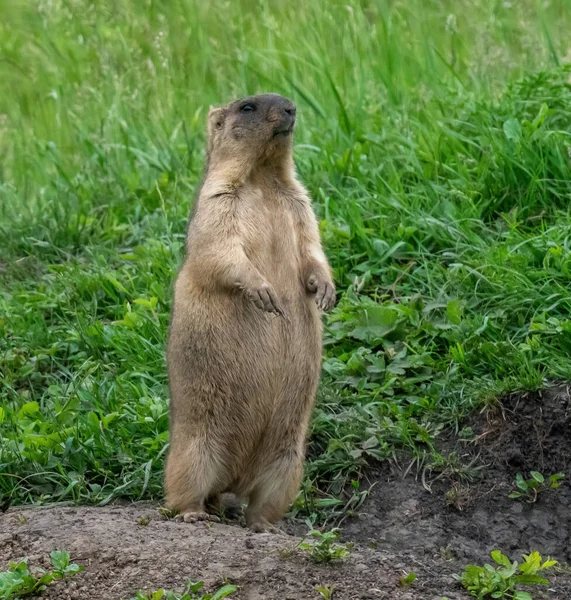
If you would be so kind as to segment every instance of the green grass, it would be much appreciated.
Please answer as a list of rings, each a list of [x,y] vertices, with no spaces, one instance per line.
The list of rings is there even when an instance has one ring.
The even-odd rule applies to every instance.
[[[551,380],[571,379],[571,211],[571,71],[567,66],[571,12],[567,1],[535,2],[380,0],[293,2],[104,1],[94,4],[80,0],[11,3],[0,0],[0,313],[0,495],[15,502],[108,502],[118,497],[161,498],[162,468],[169,437],[164,347],[173,279],[180,262],[186,223],[204,162],[204,125],[208,106],[247,93],[272,90],[294,98],[300,108],[295,157],[300,176],[311,192],[340,295],[339,305],[326,324],[324,377],[314,418],[306,480],[296,510],[312,514],[327,506],[352,511],[365,497],[357,482],[341,499],[342,488],[372,459],[387,459],[404,447],[419,459],[433,451],[434,437],[478,406],[512,390],[539,388]]]

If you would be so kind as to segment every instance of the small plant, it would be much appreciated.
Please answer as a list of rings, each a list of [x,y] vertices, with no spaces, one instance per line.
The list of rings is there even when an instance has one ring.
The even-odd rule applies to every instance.
[[[173,519],[179,514],[179,511],[175,509],[171,509],[167,507],[158,507],[157,512],[163,517],[168,520]]]
[[[550,476],[546,482],[544,475],[537,471],[530,471],[531,478],[526,481],[519,472],[516,477],[516,482],[517,489],[513,491],[509,494],[509,498],[522,498],[531,503],[537,502],[538,494],[549,489],[557,489],[561,484],[566,475],[562,473],[557,473]]]
[[[469,440],[473,438],[474,437],[474,433],[472,427],[464,427],[459,431],[458,436],[460,439],[465,440]]]
[[[201,594],[204,585],[204,581],[194,582],[188,579],[182,592],[181,593],[170,590],[161,589],[151,592],[139,590],[136,596],[129,600],[220,600],[229,596],[237,590],[237,587],[233,585],[225,585],[214,593]]]
[[[446,493],[445,496],[446,504],[453,507],[460,512],[467,508],[473,500],[473,494],[470,486],[458,482],[454,482],[451,487]]]
[[[406,573],[401,577],[399,578],[399,582],[398,582],[401,587],[409,587],[413,585],[417,578],[417,575],[414,573]]]
[[[23,525],[27,524],[28,520],[26,516],[23,514],[16,514],[14,517],[14,522],[18,524],[19,525]]]
[[[334,584],[332,585],[316,586],[315,588],[319,593],[324,600],[329,600],[333,598],[334,591],[336,587]]]
[[[18,563],[14,562],[10,564],[10,569],[4,572],[0,572],[0,600],[17,600],[21,597],[38,593],[46,589],[47,585],[58,579],[62,579],[67,576],[71,576],[83,570],[83,566],[74,563],[70,564],[70,556],[68,552],[57,551],[53,550],[50,555],[50,559],[53,569],[49,572],[39,568],[35,572],[31,572],[28,566],[28,558],[26,557]]]
[[[542,556],[537,552],[533,552],[528,555],[523,555],[524,561],[521,565],[516,560],[512,563],[507,556],[496,550],[491,553],[492,558],[500,567],[495,567],[486,563],[484,566],[468,565],[461,576],[455,575],[456,579],[478,600],[483,600],[489,598],[515,600],[532,600],[532,596],[527,592],[516,590],[517,585],[548,585],[550,581],[542,576],[543,571],[558,564],[557,561],[548,559],[542,563]]]
[[[307,535],[315,538],[315,542],[309,542],[302,540],[298,546],[302,550],[307,551],[312,559],[317,562],[329,562],[333,560],[341,560],[345,558],[349,555],[352,548],[352,543],[342,545],[334,543],[340,538],[338,527],[322,533],[311,528]]]

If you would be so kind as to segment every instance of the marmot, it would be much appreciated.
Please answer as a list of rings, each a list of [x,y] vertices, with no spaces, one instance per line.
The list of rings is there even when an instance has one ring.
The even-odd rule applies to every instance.
[[[209,518],[204,504],[228,491],[247,501],[246,524],[257,531],[272,530],[296,496],[302,476],[307,428],[320,376],[322,353],[322,329],[319,309],[327,311],[335,305],[335,291],[330,268],[322,249],[316,220],[307,192],[296,179],[292,156],[292,138],[297,108],[292,101],[274,93],[247,97],[209,111],[206,176],[189,222],[185,260],[176,281],[167,356],[171,400],[170,411],[170,448],[166,468],[166,503],[190,521]]]

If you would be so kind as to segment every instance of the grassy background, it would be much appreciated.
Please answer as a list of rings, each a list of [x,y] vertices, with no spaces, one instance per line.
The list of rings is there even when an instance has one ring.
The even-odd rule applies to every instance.
[[[162,463],[169,439],[164,351],[172,282],[181,259],[186,221],[204,161],[204,121],[209,106],[245,94],[271,90],[292,97],[300,107],[295,156],[300,176],[311,192],[339,290],[340,304],[327,323],[324,378],[314,419],[306,481],[297,508],[311,513],[327,506],[348,509],[363,498],[359,486],[339,500],[341,489],[371,458],[386,459],[405,447],[421,460],[439,459],[432,446],[439,431],[507,390],[537,388],[554,379],[571,379],[571,255],[570,176],[571,136],[570,4],[565,0],[513,2],[457,0],[252,1],[52,0],[16,3],[0,0],[0,293],[0,495],[17,502],[107,502],[118,496],[161,498]]]

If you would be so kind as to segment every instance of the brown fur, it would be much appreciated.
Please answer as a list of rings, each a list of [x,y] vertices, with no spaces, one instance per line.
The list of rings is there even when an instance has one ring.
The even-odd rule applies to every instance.
[[[256,529],[267,529],[282,516],[298,491],[302,474],[306,432],[321,369],[322,333],[319,309],[331,309],[336,298],[330,271],[321,247],[316,220],[307,193],[295,177],[291,149],[296,107],[287,99],[272,93],[243,99],[209,113],[208,160],[205,179],[188,230],[187,255],[176,282],[173,313],[167,353],[171,396],[171,442],[166,471],[167,504],[183,513],[204,517],[205,500],[229,491],[248,501],[247,524]]]

